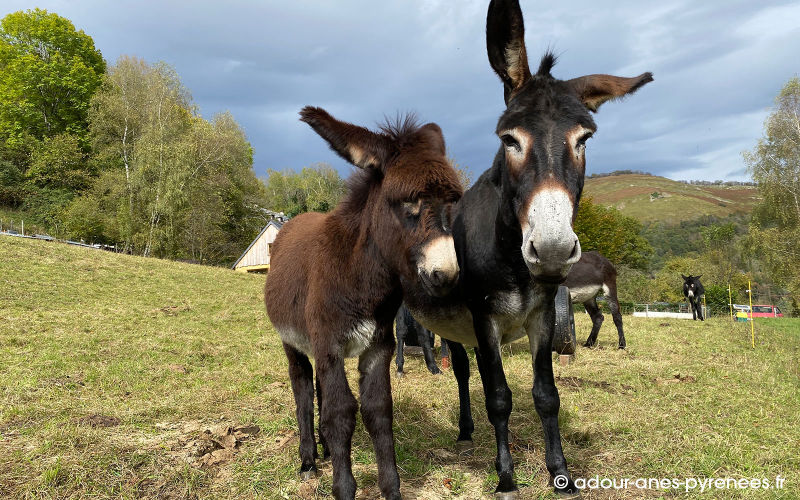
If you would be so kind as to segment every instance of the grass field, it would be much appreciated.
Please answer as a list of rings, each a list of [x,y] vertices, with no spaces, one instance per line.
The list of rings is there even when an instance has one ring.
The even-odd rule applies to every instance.
[[[320,480],[298,482],[297,428],[282,348],[265,315],[262,300],[263,277],[238,274],[228,270],[112,254],[58,244],[0,236],[0,498],[329,498],[331,481],[330,463],[324,463]],[[800,320],[767,320],[756,322],[757,348],[751,350],[749,328],[720,319],[701,322],[625,318],[629,350],[618,352],[610,317],[600,333],[600,349],[581,351],[573,364],[555,367],[561,396],[561,429],[570,470],[576,478],[719,478],[785,480],[783,489],[693,491],[689,496],[705,498],[800,498]],[[478,376],[471,378],[477,447],[471,455],[457,455],[453,449],[457,416],[456,383],[451,373],[429,376],[420,358],[408,358],[406,378],[393,380],[396,447],[404,495],[406,499],[488,498],[495,484],[493,432],[486,418]],[[541,429],[530,394],[532,373],[526,344],[504,347],[504,362],[515,401],[511,421],[512,452],[524,498],[550,498]],[[365,429],[359,424],[354,437],[353,462],[360,498],[377,498],[375,459]],[[584,490],[584,498],[684,498],[683,489]],[[588,335],[589,322],[584,314],[577,315],[579,337]]]
[[[724,217],[737,213],[750,213],[759,196],[756,188],[752,186],[711,186],[691,185],[656,176],[628,174],[586,179],[584,191],[587,196],[591,196],[596,203],[617,208],[624,214],[636,218],[641,221],[659,221],[669,223],[676,223],[697,218],[706,215]],[[657,192],[659,196],[650,196]]]

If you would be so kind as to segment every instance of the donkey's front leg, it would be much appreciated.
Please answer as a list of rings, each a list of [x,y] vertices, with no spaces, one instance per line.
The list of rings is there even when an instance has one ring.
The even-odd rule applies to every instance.
[[[533,361],[534,378],[532,392],[536,410],[542,423],[546,450],[546,465],[554,483],[556,493],[563,497],[579,497],[580,493],[569,474],[562,448],[558,420],[560,401],[553,374],[551,349],[555,326],[554,298],[558,287],[537,285],[536,295],[540,298],[530,314],[527,329]]]
[[[484,314],[477,314],[473,312],[473,322],[478,345],[475,350],[479,369],[484,389],[486,407],[489,419],[494,428],[497,448],[497,454],[495,464],[499,480],[495,493],[496,499],[513,499],[518,498],[518,490],[513,477],[514,468],[508,441],[508,422],[512,407],[512,393],[506,382],[500,351],[499,333],[490,317]]]
[[[288,361],[290,379],[296,405],[296,414],[300,436],[299,452],[301,460],[300,476],[302,480],[307,480],[317,476],[318,470],[315,463],[317,456],[313,420],[314,400],[313,373],[311,363],[306,355],[288,344],[284,343],[283,345]]]
[[[462,452],[471,449],[473,444],[472,439],[472,435],[474,431],[474,424],[471,412],[471,407],[469,387],[470,370],[469,359],[463,345],[457,342],[442,339],[442,349],[448,347],[451,354],[453,371],[458,384],[459,398],[459,435],[457,439],[457,446]]]
[[[393,411],[389,370],[394,343],[390,326],[377,334],[379,340],[365,351],[359,358],[361,414],[365,426],[372,440],[377,462],[379,487],[384,498],[392,500],[401,500],[399,488],[400,484],[396,463],[393,433]]]
[[[351,456],[352,436],[355,428],[357,403],[350,389],[345,372],[343,359],[337,355],[322,351],[315,352],[316,368],[322,395],[321,406],[320,431],[330,451],[333,470],[333,495],[338,500],[350,500],[355,499],[356,483],[352,473]]]

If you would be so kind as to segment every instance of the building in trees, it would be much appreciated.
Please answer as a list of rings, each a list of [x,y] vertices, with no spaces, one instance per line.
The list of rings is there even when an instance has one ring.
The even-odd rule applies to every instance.
[[[286,217],[280,214],[269,222],[233,265],[233,269],[240,272],[246,272],[267,273],[270,266],[270,259],[272,244],[275,240],[279,231],[286,220]]]

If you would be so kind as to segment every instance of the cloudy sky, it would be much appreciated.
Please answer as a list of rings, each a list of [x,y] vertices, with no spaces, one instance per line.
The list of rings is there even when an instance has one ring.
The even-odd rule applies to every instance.
[[[300,107],[309,104],[323,107],[338,118],[370,127],[399,112],[414,111],[424,121],[436,121],[443,129],[452,156],[476,176],[488,167],[500,141],[491,133],[503,108],[502,86],[489,67],[485,51],[486,0],[282,0],[193,0],[123,1],[91,0],[2,0],[0,15],[36,6],[61,14],[90,35],[110,64],[123,54],[135,55],[152,62],[163,60],[176,68],[206,118],[229,109],[244,128],[255,150],[255,169],[260,176],[270,169],[299,168],[318,162],[329,162],[345,176],[352,168],[328,150],[324,142],[296,118]],[[742,180],[747,178],[740,155],[762,135],[763,122],[776,94],[787,80],[800,72],[800,2],[721,0],[683,0],[598,2],[585,0],[558,2],[522,0],[528,50],[533,68],[548,47],[560,56],[553,76],[565,79],[592,73],[632,76],[652,70],[656,80],[625,101],[606,104],[595,117],[600,129],[587,146],[588,173],[627,169],[643,170],[675,179]]]

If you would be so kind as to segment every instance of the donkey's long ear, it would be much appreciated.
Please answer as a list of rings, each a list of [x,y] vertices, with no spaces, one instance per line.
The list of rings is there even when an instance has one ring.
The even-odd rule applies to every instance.
[[[600,105],[607,101],[619,98],[632,93],[653,80],[652,73],[648,72],[635,77],[627,78],[601,74],[589,75],[566,81],[575,91],[586,107],[593,112],[597,111]]]
[[[420,131],[432,147],[436,148],[442,155],[446,155],[446,149],[444,137],[441,128],[435,123],[428,123],[420,128]]]
[[[300,111],[301,121],[307,123],[324,139],[329,143],[331,149],[353,165],[362,168],[381,168],[389,154],[390,143],[388,137],[373,132],[365,128],[337,120],[321,108],[306,106]]]
[[[688,279],[686,275],[685,277],[682,273],[681,275],[682,279],[686,280]]]
[[[487,37],[487,50],[490,63],[492,67],[504,84],[504,97],[507,104],[514,92],[522,87],[531,77],[524,40],[524,29],[523,18],[518,0],[492,0],[488,8],[486,33]]]

